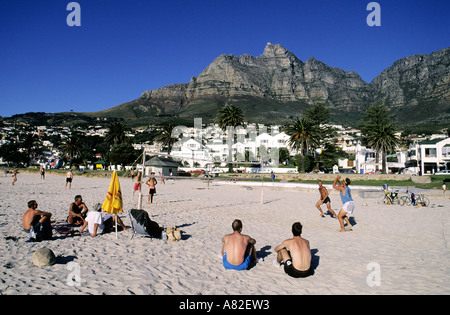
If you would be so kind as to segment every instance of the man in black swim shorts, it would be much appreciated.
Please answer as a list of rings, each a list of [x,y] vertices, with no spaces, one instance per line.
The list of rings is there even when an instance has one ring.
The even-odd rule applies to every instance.
[[[326,205],[328,209],[328,212],[336,218],[337,217],[335,212],[331,209],[331,200],[330,200],[328,191],[324,185],[323,187],[323,184],[321,180],[319,180],[318,183],[319,187],[320,199],[316,204],[317,209],[321,212],[320,216],[323,217],[325,216],[321,208],[322,203],[323,204],[327,204]]]
[[[283,263],[285,272],[293,278],[307,277],[313,274],[311,267],[311,254],[309,242],[308,240],[304,239],[300,236],[302,232],[302,226],[300,222],[295,222],[292,227],[293,238],[283,241],[281,245],[278,246],[274,249],[277,254],[277,258],[273,263],[279,267],[281,263]]]

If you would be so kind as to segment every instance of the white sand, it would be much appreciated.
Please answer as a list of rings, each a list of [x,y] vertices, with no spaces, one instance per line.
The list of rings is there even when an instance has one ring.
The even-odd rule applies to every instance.
[[[103,202],[110,179],[75,177],[71,190],[64,190],[64,177],[47,175],[45,182],[35,175],[21,173],[15,186],[11,186],[11,177],[0,177],[0,294],[252,294],[282,295],[307,294],[448,294],[450,290],[449,252],[450,230],[450,194],[445,198],[430,198],[432,205],[427,208],[376,205],[376,199],[361,199],[354,188],[353,193],[356,206],[353,231],[340,234],[338,221],[329,217],[321,218],[314,206],[319,197],[317,189],[283,188],[264,188],[264,204],[262,204],[260,186],[213,183],[208,187],[206,182],[198,180],[168,181],[157,186],[154,204],[148,205],[144,195],[144,208],[156,222],[164,226],[176,225],[183,231],[183,241],[165,244],[161,241],[138,237],[131,240],[131,230],[119,232],[117,240],[114,233],[103,235],[96,238],[75,236],[37,243],[27,243],[28,235],[22,231],[21,219],[29,200],[36,199],[40,210],[53,212],[53,219],[63,219],[67,217],[69,205],[76,194],[81,194],[88,206]],[[291,224],[299,220],[304,227],[302,236],[310,241],[316,274],[306,279],[292,279],[271,263],[275,257],[273,250],[282,240],[291,236]],[[256,249],[265,261],[246,271],[226,271],[217,256],[221,251],[221,238],[231,231],[231,223],[236,218],[243,220],[244,232],[257,240]],[[31,264],[31,255],[40,247],[47,247],[61,257],[56,265],[39,269]],[[132,197],[132,180],[120,178],[126,211],[137,206],[137,196]],[[66,279],[74,271],[66,269],[72,261],[80,268],[81,286],[69,286]],[[366,270],[369,263],[376,263],[381,268],[380,286],[368,286],[367,281],[374,269]],[[331,191],[332,208],[336,211],[342,206],[337,192]],[[126,212],[120,215],[126,225],[131,226]]]

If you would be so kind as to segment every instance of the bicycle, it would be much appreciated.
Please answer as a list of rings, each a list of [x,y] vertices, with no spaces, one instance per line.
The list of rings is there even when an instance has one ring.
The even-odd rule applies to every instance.
[[[392,205],[396,205],[401,204],[401,201],[399,197],[397,192],[389,192],[386,190],[384,190],[384,195],[379,197],[378,199],[378,203],[381,204]]]
[[[430,200],[422,194],[418,194],[410,193],[406,196],[401,197],[400,201],[400,205],[410,205],[415,206],[420,205],[425,206],[429,206],[430,202]]]

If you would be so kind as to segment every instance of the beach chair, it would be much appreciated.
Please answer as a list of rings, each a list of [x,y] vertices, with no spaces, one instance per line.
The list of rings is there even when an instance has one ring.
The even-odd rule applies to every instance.
[[[136,235],[153,238],[161,238],[161,234],[163,230],[157,223],[151,220],[147,212],[143,210],[133,209],[129,211],[130,220],[132,225],[133,232],[131,239]]]
[[[132,240],[135,235],[137,235],[146,237],[150,237],[152,240],[152,236],[146,231],[145,226],[144,216],[143,212],[145,212],[146,211],[142,210],[133,209],[129,211],[129,215],[132,227],[133,232],[131,238]]]

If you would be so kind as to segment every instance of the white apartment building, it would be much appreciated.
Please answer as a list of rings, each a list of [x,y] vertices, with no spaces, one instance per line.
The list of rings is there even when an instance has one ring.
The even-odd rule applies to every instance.
[[[422,141],[411,144],[407,152],[407,158],[405,163],[405,167],[420,172],[424,175],[429,174],[433,174],[438,171],[443,170],[450,169],[450,138],[443,138],[437,138]]]

